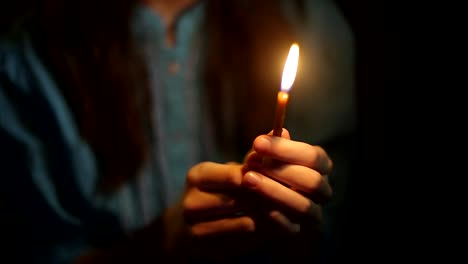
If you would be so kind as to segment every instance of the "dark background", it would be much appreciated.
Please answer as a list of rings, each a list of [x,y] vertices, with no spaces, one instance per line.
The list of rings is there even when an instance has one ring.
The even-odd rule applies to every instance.
[[[356,75],[358,123],[358,135],[355,144],[356,153],[352,176],[349,182],[348,206],[345,217],[346,225],[339,242],[339,252],[336,263],[355,261],[362,263],[374,262],[379,263],[381,259],[370,257],[383,249],[381,245],[384,241],[388,222],[382,214],[380,201],[384,198],[381,193],[388,187],[385,179],[387,175],[383,165],[386,152],[385,144],[387,117],[384,108],[386,104],[384,98],[384,91],[395,86],[399,75],[400,43],[399,31],[401,23],[400,18],[395,8],[388,3],[377,1],[335,0],[351,27],[355,38],[356,50]],[[6,29],[11,18],[16,15],[17,11],[21,11],[30,0],[20,0],[0,3],[0,32]]]
[[[384,94],[391,89],[397,90],[397,84],[400,77],[400,27],[403,23],[401,15],[395,7],[397,2],[390,3],[381,1],[369,1],[335,0],[353,30],[356,47],[356,78],[358,122],[358,135],[355,143],[356,155],[352,175],[350,181],[346,218],[347,223],[339,244],[341,253],[337,257],[337,263],[348,263],[352,261],[363,263],[379,263],[400,254],[399,239],[394,243],[390,242],[389,235],[395,226],[392,222],[390,216],[397,213],[397,206],[386,208],[384,201],[393,198],[384,196],[395,182],[391,180],[388,167],[384,166],[387,154],[389,115]],[[399,146],[391,146],[395,149]]]

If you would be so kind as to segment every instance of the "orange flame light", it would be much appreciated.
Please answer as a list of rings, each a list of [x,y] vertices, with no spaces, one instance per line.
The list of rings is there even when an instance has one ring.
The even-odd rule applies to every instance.
[[[285,117],[286,108],[289,98],[289,92],[294,82],[296,75],[299,57],[299,48],[298,44],[294,43],[290,48],[289,53],[284,66],[281,85],[281,89],[278,93],[277,98],[277,103],[275,115],[273,131],[273,135],[280,137],[282,133],[283,126]]]
[[[284,66],[281,85],[281,91],[285,92],[289,92],[294,82],[296,76],[299,57],[299,48],[298,44],[294,43],[290,48],[289,53]]]

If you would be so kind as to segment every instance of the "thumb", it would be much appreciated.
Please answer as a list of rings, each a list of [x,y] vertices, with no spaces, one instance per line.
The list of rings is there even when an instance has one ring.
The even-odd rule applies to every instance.
[[[282,128],[281,136],[282,138],[291,139],[290,134],[288,130],[284,128]],[[273,130],[272,130],[266,135],[268,135],[272,136],[273,134]]]

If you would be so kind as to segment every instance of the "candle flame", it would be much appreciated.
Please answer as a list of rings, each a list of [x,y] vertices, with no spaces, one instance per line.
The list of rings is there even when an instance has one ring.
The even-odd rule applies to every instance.
[[[281,85],[281,91],[288,92],[292,86],[294,82],[296,75],[299,57],[299,48],[298,44],[294,43],[290,48],[289,53],[284,66]]]

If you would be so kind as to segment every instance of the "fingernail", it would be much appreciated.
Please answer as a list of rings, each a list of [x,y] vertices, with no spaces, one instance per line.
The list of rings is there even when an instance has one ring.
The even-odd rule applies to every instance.
[[[254,172],[250,171],[251,172],[246,173],[244,177],[243,183],[247,186],[250,187],[254,187],[258,186],[259,183],[260,185],[261,180],[261,176]]]

